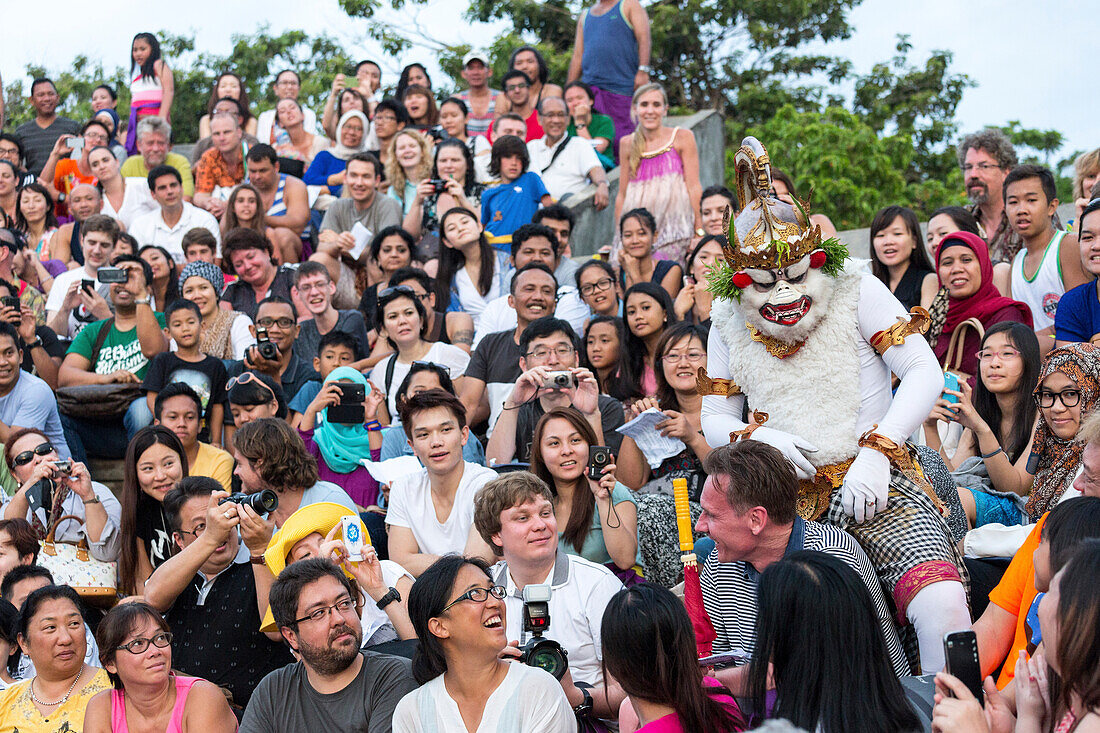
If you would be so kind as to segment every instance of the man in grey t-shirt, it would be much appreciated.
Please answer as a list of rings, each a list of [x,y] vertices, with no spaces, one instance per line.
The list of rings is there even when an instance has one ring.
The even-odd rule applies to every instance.
[[[305,731],[389,733],[395,705],[406,694],[417,687],[408,660],[361,650],[362,630],[355,602],[356,594],[344,573],[329,561],[315,558],[297,562],[284,569],[271,587],[269,599],[272,613],[281,635],[302,660],[266,675],[254,692],[245,711],[240,733],[267,733],[271,731]]]
[[[336,304],[338,308],[354,308],[359,304],[354,285],[354,272],[348,264],[352,259],[348,253],[355,247],[355,237],[351,232],[357,222],[367,229],[371,237],[387,226],[400,226],[402,222],[402,205],[395,198],[377,193],[384,176],[382,164],[371,153],[359,153],[348,159],[343,187],[349,197],[338,199],[329,206],[322,221],[318,238],[318,251],[310,258],[325,265],[337,287]],[[369,257],[369,249],[365,248],[354,260],[357,266],[365,266]]]

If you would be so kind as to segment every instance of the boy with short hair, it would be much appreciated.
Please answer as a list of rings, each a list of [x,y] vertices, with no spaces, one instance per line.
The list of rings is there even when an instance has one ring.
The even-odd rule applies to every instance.
[[[156,424],[167,427],[179,438],[187,456],[188,476],[206,476],[217,480],[226,491],[231,491],[233,464],[232,455],[221,449],[199,440],[202,410],[202,400],[186,382],[171,382],[155,395],[153,410]]]
[[[1013,169],[1004,180],[1003,187],[1006,218],[1013,231],[1021,237],[1024,245],[1013,258],[1011,265],[1011,297],[1027,304],[1031,310],[1042,354],[1054,346],[1054,324],[1058,302],[1065,293],[1090,279],[1083,269],[1076,235],[1056,229],[1052,218],[1059,204],[1054,177],[1045,167],[1034,165],[1021,165]]]
[[[296,271],[293,292],[311,317],[307,320],[301,321],[294,347],[300,358],[307,360],[316,357],[321,337],[335,331],[342,331],[351,335],[356,342],[355,352],[357,359],[366,356],[369,351],[368,335],[363,314],[356,309],[339,310],[332,306],[337,287],[328,269],[322,263],[310,261],[301,264]],[[358,369],[365,367],[365,363],[361,365],[351,365]]]
[[[539,175],[529,170],[530,158],[526,144],[520,138],[509,135],[501,137],[494,142],[491,153],[490,174],[500,179],[500,184],[489,188],[482,195],[481,220],[487,233],[500,241],[493,244],[501,249],[508,251],[501,243],[509,243],[511,234],[522,225],[528,224],[540,205],[548,206],[554,202]]]
[[[166,333],[177,345],[177,351],[166,351],[155,356],[148,368],[143,383],[150,410],[154,410],[157,393],[173,382],[183,382],[192,388],[200,400],[204,425],[197,437],[214,444],[221,444],[224,412],[223,397],[228,376],[222,360],[203,353],[200,349],[202,318],[197,304],[184,299],[178,299],[167,306],[165,314]]]
[[[291,425],[296,428],[300,427],[301,417],[320,391],[323,382],[334,369],[341,366],[355,367],[356,345],[355,339],[349,334],[339,330],[334,330],[321,336],[316,355],[313,359],[313,369],[320,374],[320,380],[313,380],[306,382],[287,405],[292,412]]]

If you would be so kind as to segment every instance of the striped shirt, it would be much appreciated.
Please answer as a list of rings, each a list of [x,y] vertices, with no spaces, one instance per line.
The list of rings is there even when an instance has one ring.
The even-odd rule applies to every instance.
[[[755,645],[755,626],[757,611],[757,589],[760,573],[745,561],[723,563],[716,561],[716,549],[711,554],[699,577],[705,609],[717,633],[713,646],[715,654],[739,648],[752,654]],[[852,536],[837,527],[795,518],[785,555],[804,550],[823,552],[832,555],[856,571],[869,590],[893,668],[900,677],[911,673],[887,602],[870,560]]]

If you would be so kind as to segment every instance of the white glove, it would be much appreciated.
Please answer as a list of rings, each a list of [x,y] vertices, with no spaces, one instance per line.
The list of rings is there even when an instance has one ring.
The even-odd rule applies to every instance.
[[[890,464],[886,456],[879,452],[869,448],[862,448],[846,473],[841,490],[841,503],[843,511],[858,524],[872,518],[876,513],[885,509],[888,501],[890,473]]]
[[[782,431],[762,426],[753,431],[751,438],[768,444],[780,450],[783,454],[794,466],[796,470],[796,475],[799,480],[810,480],[816,473],[816,467],[807,459],[806,454],[817,452],[817,448],[810,443],[795,435]]]

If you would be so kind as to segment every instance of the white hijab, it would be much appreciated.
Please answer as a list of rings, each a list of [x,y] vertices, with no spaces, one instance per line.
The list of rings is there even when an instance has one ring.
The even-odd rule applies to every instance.
[[[354,155],[367,150],[366,145],[369,124],[365,115],[360,110],[350,110],[343,114],[339,121],[335,131],[335,136],[334,145],[329,152],[337,158],[345,161]],[[363,128],[363,134],[358,148],[349,148],[342,143],[342,130],[347,121],[352,118],[358,118],[362,124]]]

